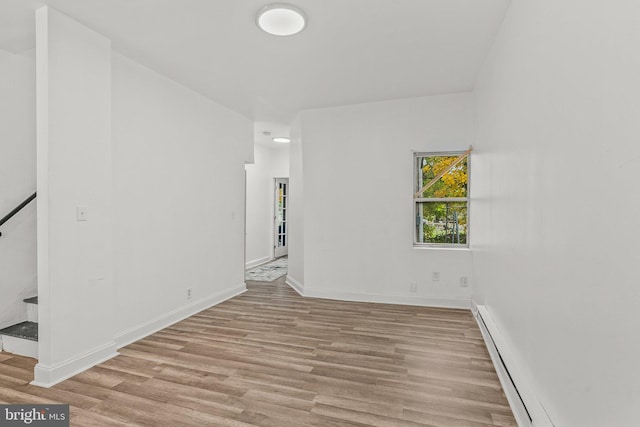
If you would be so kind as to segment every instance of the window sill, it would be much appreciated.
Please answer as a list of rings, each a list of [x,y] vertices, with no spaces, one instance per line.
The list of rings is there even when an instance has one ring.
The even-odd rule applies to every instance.
[[[458,247],[436,246],[425,246],[415,245],[414,244],[413,249],[419,250],[442,251],[460,251],[467,252],[471,251],[471,247]]]

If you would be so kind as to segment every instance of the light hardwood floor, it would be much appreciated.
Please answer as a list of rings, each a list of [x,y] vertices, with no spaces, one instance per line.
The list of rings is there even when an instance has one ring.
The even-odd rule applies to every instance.
[[[478,328],[469,311],[323,300],[301,298],[279,279],[271,283],[249,282],[247,293],[200,313],[120,350],[121,355],[49,389],[30,386],[35,360],[0,352],[0,403],[70,403],[73,426],[143,425],[148,426],[380,426],[516,426]]]

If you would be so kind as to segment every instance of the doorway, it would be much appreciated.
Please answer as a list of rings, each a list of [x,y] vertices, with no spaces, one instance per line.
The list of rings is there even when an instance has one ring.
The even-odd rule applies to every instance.
[[[279,258],[288,255],[288,196],[289,178],[275,178],[275,190],[274,194],[275,198],[274,229],[274,258]]]

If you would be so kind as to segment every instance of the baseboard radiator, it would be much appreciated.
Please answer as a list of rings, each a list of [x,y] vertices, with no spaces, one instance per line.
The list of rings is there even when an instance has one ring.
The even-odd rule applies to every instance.
[[[519,427],[530,427],[534,426],[533,419],[511,374],[504,360],[487,324],[480,310],[476,309],[474,314],[488,349],[495,368]]]

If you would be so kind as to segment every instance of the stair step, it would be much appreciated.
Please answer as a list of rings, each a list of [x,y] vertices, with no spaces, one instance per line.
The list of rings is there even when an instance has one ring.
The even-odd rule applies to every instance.
[[[8,327],[0,330],[0,335],[10,336],[38,342],[38,323],[33,322],[29,321],[25,321]]]
[[[39,350],[38,345],[38,325],[36,322],[26,321],[8,327],[0,330],[0,336],[1,350],[10,353],[23,356],[31,357],[37,359]]]
[[[23,300],[27,305],[27,320],[31,322],[38,322],[38,296],[34,296],[34,297],[27,298]]]
[[[36,295],[35,297],[27,298],[23,300],[25,303],[32,304],[38,304],[38,298]]]

